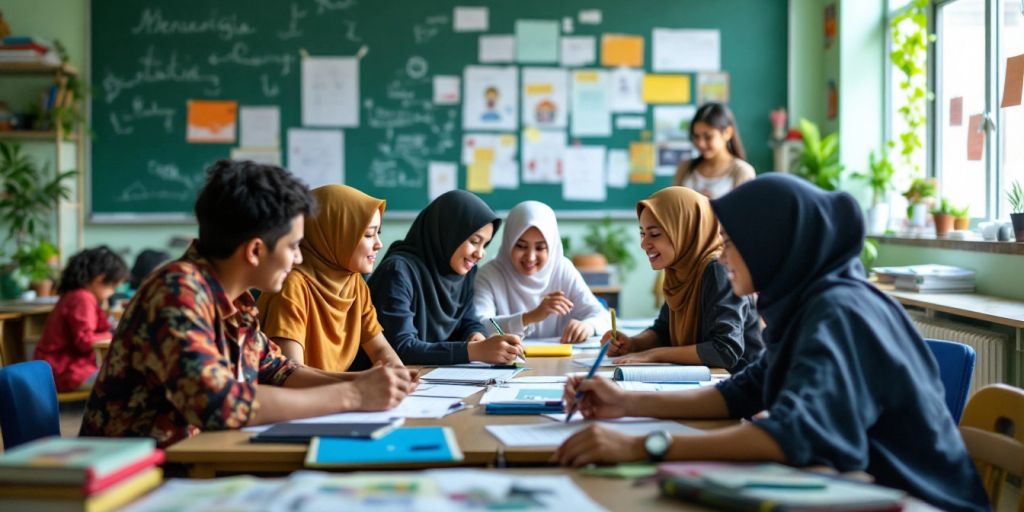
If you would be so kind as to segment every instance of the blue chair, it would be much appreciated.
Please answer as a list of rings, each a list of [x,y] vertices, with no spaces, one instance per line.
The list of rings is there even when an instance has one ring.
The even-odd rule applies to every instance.
[[[959,424],[968,396],[976,361],[976,354],[973,348],[965,344],[949,341],[930,339],[925,339],[938,363],[941,380],[944,386],[946,403],[955,422]]]
[[[56,389],[50,365],[43,361],[29,361],[0,368],[0,423],[5,451],[41,437],[60,436],[60,417]]]

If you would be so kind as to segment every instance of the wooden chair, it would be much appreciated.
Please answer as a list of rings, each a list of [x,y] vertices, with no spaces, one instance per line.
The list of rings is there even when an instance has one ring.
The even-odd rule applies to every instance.
[[[993,384],[980,389],[968,402],[961,419],[960,430],[968,451],[976,465],[994,510],[1014,510],[1024,512],[1024,496],[1019,485],[1020,480],[1024,475],[1024,390],[1003,384]],[[1016,485],[1007,482],[1008,476]],[[1016,503],[1011,502],[1015,497]]]

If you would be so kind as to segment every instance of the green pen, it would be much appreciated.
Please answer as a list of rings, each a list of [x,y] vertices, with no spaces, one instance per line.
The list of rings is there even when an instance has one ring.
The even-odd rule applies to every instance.
[[[489,320],[495,329],[498,335],[504,336],[506,334],[503,330],[495,320],[492,316]],[[522,355],[521,350],[516,359],[516,363],[524,363],[526,362]]]

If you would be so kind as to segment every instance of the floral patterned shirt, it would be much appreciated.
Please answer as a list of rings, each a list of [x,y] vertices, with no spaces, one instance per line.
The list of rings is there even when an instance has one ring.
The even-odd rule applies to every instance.
[[[80,436],[153,437],[161,448],[205,430],[235,429],[245,426],[259,406],[255,399],[257,384],[281,385],[299,366],[282,355],[279,348],[260,332],[254,298],[247,292],[233,302],[227,297],[210,264],[192,245],[182,258],[160,268],[144,282],[124,313],[86,407]]]

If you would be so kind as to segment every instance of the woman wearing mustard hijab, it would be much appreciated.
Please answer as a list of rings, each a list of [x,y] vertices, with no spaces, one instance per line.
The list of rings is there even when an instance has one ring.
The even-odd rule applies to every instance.
[[[402,366],[401,361],[383,335],[363,274],[372,272],[377,253],[381,246],[379,235],[385,202],[343,185],[327,185],[311,191],[320,205],[317,215],[306,218],[304,238],[300,245],[304,261],[287,277],[280,292],[262,295],[258,301],[261,328],[266,335],[275,341],[289,358],[315,368],[336,372],[344,372],[351,366],[361,347],[374,363]]]
[[[641,246],[654,270],[665,270],[664,290],[666,301],[653,325],[636,336],[630,337],[620,333],[614,341],[610,331],[604,335],[602,342],[613,342],[608,355],[627,355],[619,359],[618,363],[664,362],[682,364],[697,364],[725,368],[732,372],[740,370],[755,359],[763,348],[758,317],[750,299],[738,297],[733,293],[726,270],[717,261],[722,249],[722,241],[719,224],[706,197],[688,188],[674,186],[663,189],[636,205],[640,228]]]

